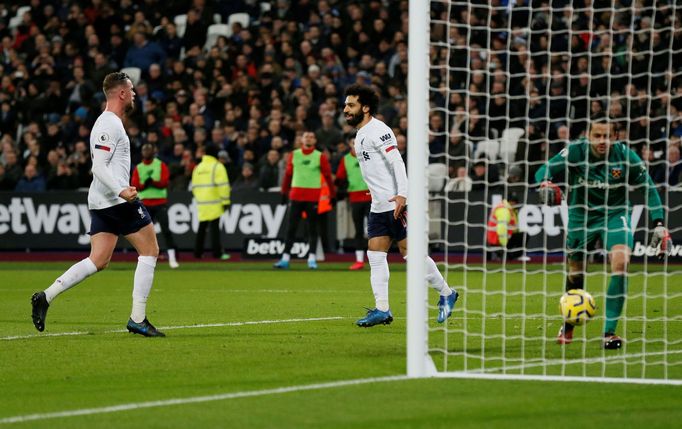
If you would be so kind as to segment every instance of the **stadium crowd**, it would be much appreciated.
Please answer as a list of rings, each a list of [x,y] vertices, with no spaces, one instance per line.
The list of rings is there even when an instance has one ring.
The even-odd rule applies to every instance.
[[[269,189],[278,187],[283,174],[283,156],[299,145],[302,131],[315,131],[319,148],[327,153],[335,172],[355,131],[343,120],[343,90],[350,82],[370,84],[382,95],[378,116],[394,129],[403,159],[407,150],[407,68],[408,0],[276,0],[266,1],[156,0],[33,0],[0,5],[0,190],[32,191],[85,188],[90,182],[89,131],[103,106],[102,81],[107,73],[129,67],[138,68],[142,76],[135,86],[137,108],[126,125],[131,141],[133,166],[140,161],[140,148],[145,141],[156,144],[159,157],[170,166],[170,190],[187,190],[198,149],[211,140],[222,149],[219,155],[235,188]],[[432,1],[431,60],[430,162],[448,164],[450,179],[447,190],[468,190],[511,178],[526,182],[542,162],[584,131],[590,114],[604,108],[619,124],[619,138],[629,141],[649,163],[654,180],[676,185],[682,172],[679,153],[682,125],[682,10],[669,1],[628,0],[579,2],[493,0],[488,1]],[[509,166],[498,171],[499,159],[479,158],[489,152],[477,150],[482,141],[499,138],[510,127],[524,130]],[[211,36],[209,25],[227,22],[236,13],[248,13],[248,25],[232,22],[229,35]]]

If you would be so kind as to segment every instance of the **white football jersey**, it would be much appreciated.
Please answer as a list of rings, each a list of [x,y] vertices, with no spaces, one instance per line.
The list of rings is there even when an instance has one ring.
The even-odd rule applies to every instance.
[[[407,197],[407,185],[397,178],[398,174],[405,178],[405,166],[397,147],[396,137],[390,128],[385,123],[373,117],[368,123],[358,130],[355,139],[355,148],[360,168],[363,178],[367,184],[372,198],[371,211],[377,213],[395,210],[395,203],[388,200],[397,195]],[[399,173],[394,172],[396,168],[403,170]]]
[[[88,204],[90,209],[102,209],[126,202],[126,201],[118,196],[123,189],[129,186],[131,161],[130,148],[130,142],[120,118],[114,113],[110,111],[104,111],[95,122],[90,135],[90,148],[93,165],[93,180],[89,189]]]

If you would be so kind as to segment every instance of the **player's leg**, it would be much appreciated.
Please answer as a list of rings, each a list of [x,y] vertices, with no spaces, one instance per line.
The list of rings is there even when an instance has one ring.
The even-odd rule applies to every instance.
[[[308,226],[308,240],[309,246],[308,251],[307,262],[309,269],[316,269],[318,268],[316,260],[316,252],[319,234],[318,229],[320,225],[320,217],[318,213],[318,207],[317,203],[305,203],[304,210],[306,214]]]
[[[367,242],[364,237],[364,223],[369,211],[370,203],[351,203],[351,212],[355,233],[355,249],[356,261],[350,268],[350,270],[359,270],[364,268],[364,258]]]
[[[442,323],[450,317],[458,299],[459,295],[456,291],[449,286],[440,272],[434,260],[427,254],[425,259],[426,277],[428,285],[439,293],[438,310],[437,323]],[[404,260],[407,260],[407,238],[398,241],[398,248]]]
[[[158,331],[147,319],[146,314],[146,304],[153,284],[155,267],[159,252],[159,249],[153,224],[149,223],[140,229],[124,236],[138,252],[138,261],[134,277],[134,284],[132,296],[133,300],[131,315],[127,327],[130,332],[137,333],[147,336],[165,336],[162,332]]]
[[[584,275],[586,263],[586,250],[589,243],[597,239],[599,235],[594,232],[584,227],[584,220],[577,221],[569,219],[568,231],[566,241],[567,263],[568,272],[566,278],[565,290],[580,289],[584,289]],[[564,322],[557,336],[557,344],[563,345],[571,343],[573,338],[574,325]]]
[[[375,309],[369,309],[365,317],[358,320],[356,324],[362,327],[369,327],[380,324],[390,324],[393,319],[389,304],[389,283],[390,273],[387,261],[387,253],[390,247],[392,240],[390,236],[386,235],[372,236],[370,232],[367,255],[370,267],[370,282],[375,300]],[[373,215],[380,215],[375,213],[370,213],[370,223],[371,225]]]
[[[110,260],[118,238],[118,224],[116,218],[118,208],[116,206],[105,209],[91,211],[91,252],[88,258],[82,260],[72,266],[58,278],[44,291],[34,293],[31,299],[32,309],[32,320],[37,330],[42,332],[45,327],[46,314],[51,302],[60,294],[81,282],[86,278],[107,266]]]
[[[610,219],[606,233],[605,246],[609,254],[611,270],[611,277],[606,296],[606,317],[604,327],[604,349],[618,349],[622,347],[622,339],[616,335],[616,328],[624,306],[627,292],[627,273],[633,242],[633,237],[627,216],[615,216]]]
[[[165,241],[169,262],[169,266],[173,269],[178,267],[176,251],[177,247],[175,243],[173,235],[169,228],[169,222],[167,209],[166,205],[161,205],[154,208],[156,213],[154,214],[150,213],[154,222],[159,224]]]
[[[284,250],[279,261],[273,265],[274,268],[285,269],[289,269],[290,257],[290,253],[300,221],[303,209],[302,203],[297,201],[290,201],[289,205],[288,222]]]

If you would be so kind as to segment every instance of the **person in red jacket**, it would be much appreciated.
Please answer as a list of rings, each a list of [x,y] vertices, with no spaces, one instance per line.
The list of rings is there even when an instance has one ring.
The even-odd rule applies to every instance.
[[[142,161],[135,168],[132,176],[131,183],[138,191],[138,196],[147,209],[153,221],[158,223],[161,227],[161,231],[165,240],[170,268],[176,268],[179,266],[176,255],[176,245],[172,234],[169,228],[169,224],[167,210],[167,190],[169,183],[169,170],[166,164],[159,159],[155,157],[156,149],[154,145],[150,143],[144,143],[141,149]]]
[[[290,199],[289,210],[289,216],[285,247],[280,260],[274,264],[274,268],[283,269],[289,269],[290,253],[298,226],[303,213],[305,213],[309,234],[308,265],[309,269],[318,269],[315,254],[318,236],[318,207],[323,177],[329,186],[331,199],[335,200],[335,190],[333,183],[330,164],[328,158],[315,148],[316,142],[316,135],[310,131],[305,131],[302,136],[302,146],[291,153],[288,158],[281,191],[284,197]]]
[[[365,221],[369,215],[371,203],[371,197],[367,185],[362,177],[355,150],[354,143],[350,143],[351,151],[343,157],[339,165],[336,176],[337,184],[339,187],[343,186],[347,190],[355,232],[355,244],[356,262],[350,266],[349,270],[360,270],[364,268],[364,256],[367,249],[367,241],[365,238]]]

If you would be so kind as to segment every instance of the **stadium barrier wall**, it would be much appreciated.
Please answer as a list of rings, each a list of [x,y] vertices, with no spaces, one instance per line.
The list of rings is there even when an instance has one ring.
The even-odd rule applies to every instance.
[[[87,209],[87,192],[53,192],[43,193],[0,193],[0,250],[14,251],[33,250],[87,250],[89,245],[90,213]],[[232,197],[233,204],[220,220],[224,246],[233,250],[244,250],[246,256],[263,257],[281,247],[286,229],[286,208],[277,193],[235,191]],[[443,230],[434,233],[441,237],[447,232],[450,252],[464,252],[464,245],[470,250],[484,251],[485,230],[489,209],[502,198],[502,193],[489,192],[487,201],[484,192],[449,193],[447,203],[440,203],[441,217],[448,217],[447,231]],[[563,228],[567,207],[550,207],[538,205],[536,195],[530,192],[527,203],[519,209],[519,226],[528,235],[526,248],[539,251],[544,248],[560,252],[563,247]],[[190,192],[172,192],[169,196],[169,226],[181,251],[193,249],[195,232],[198,226]],[[649,238],[647,230],[647,212],[642,195],[632,194],[633,206],[631,224],[635,231],[634,257],[644,256]],[[669,208],[668,225],[675,243],[672,259],[682,263],[682,218],[679,214],[682,206],[682,192],[671,192],[668,197]],[[340,204],[329,216],[328,235],[332,243],[338,238],[343,239],[352,236],[352,229],[344,238],[343,233],[348,217],[346,204]],[[163,236],[159,235],[160,244],[163,248]],[[439,204],[431,204],[432,212]],[[337,218],[342,227],[337,229]]]

